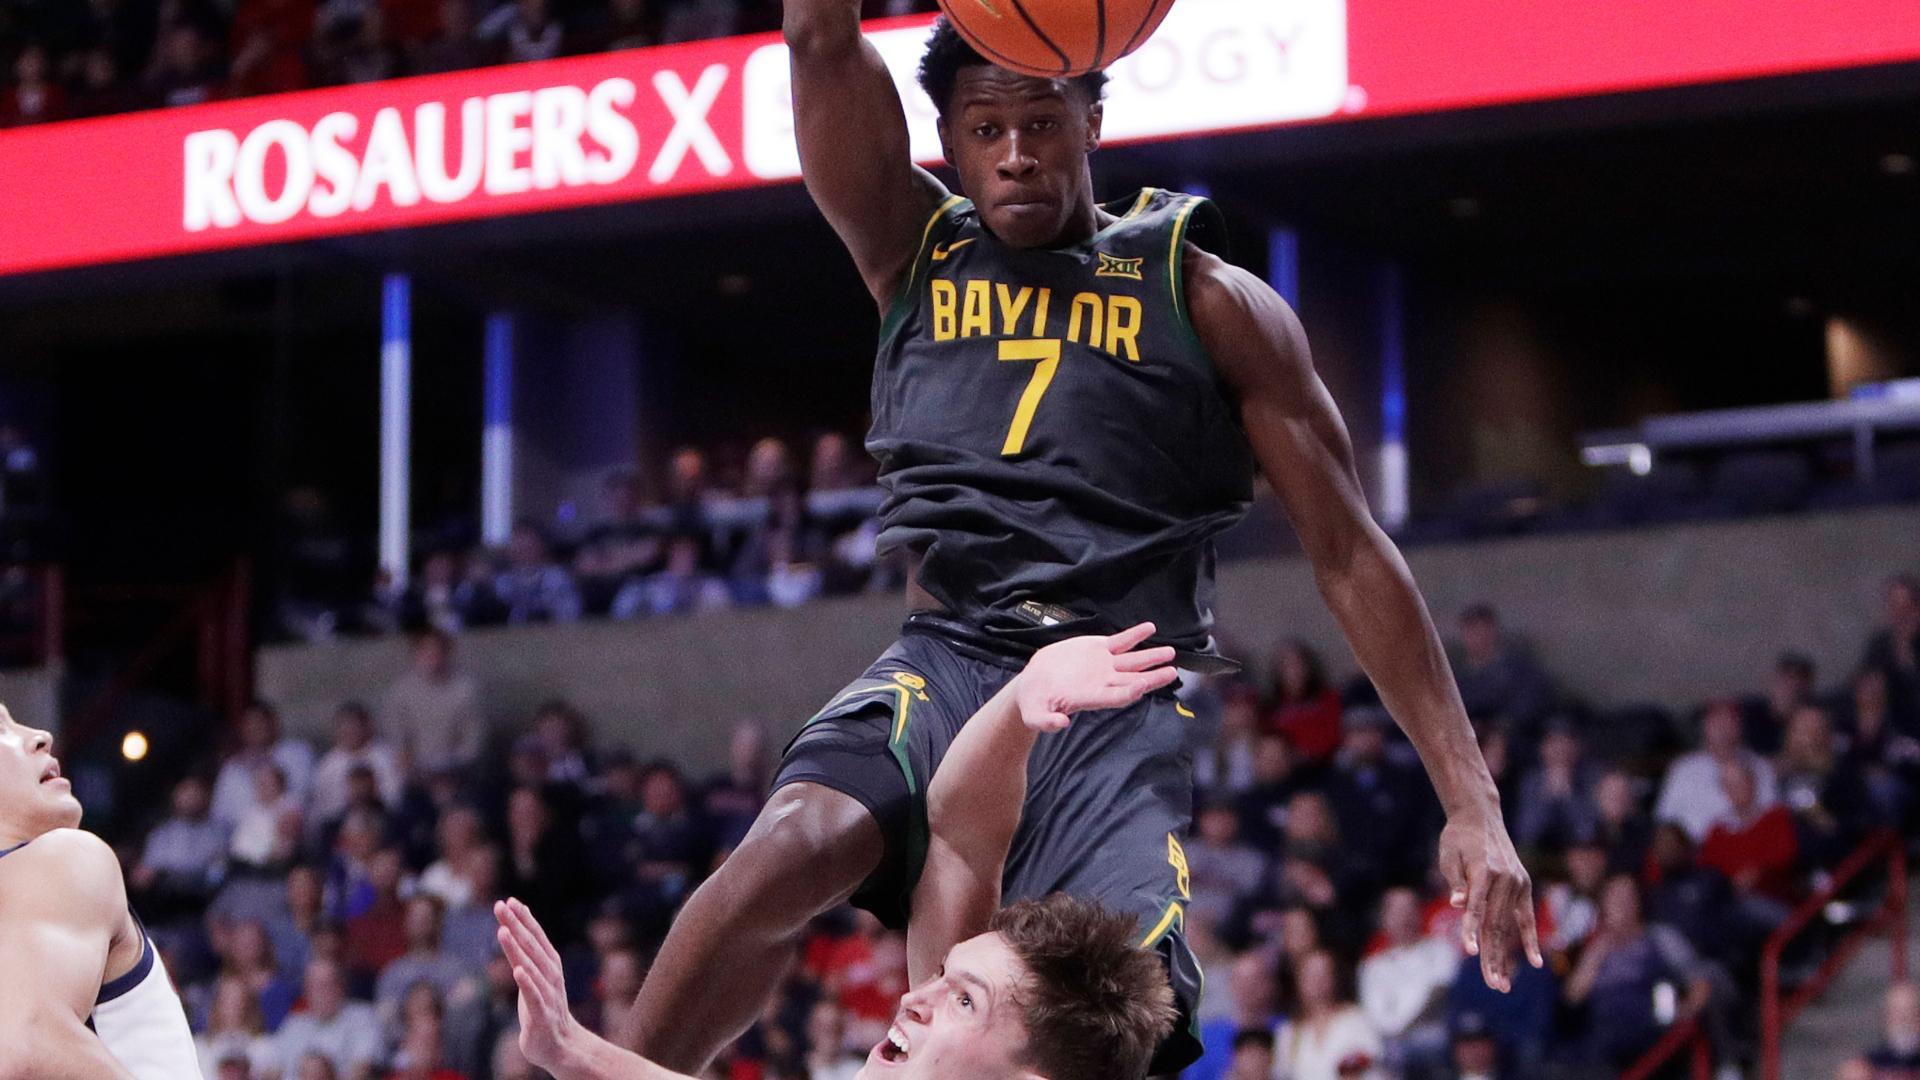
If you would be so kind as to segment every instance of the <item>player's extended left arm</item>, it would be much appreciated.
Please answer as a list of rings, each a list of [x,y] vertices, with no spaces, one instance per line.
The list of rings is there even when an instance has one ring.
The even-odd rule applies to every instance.
[[[950,747],[928,789],[929,849],[915,892],[908,934],[910,984],[917,986],[935,975],[953,946],[985,931],[1000,902],[1002,870],[1020,820],[1026,791],[1028,757],[1039,736],[1065,729],[1076,711],[1123,708],[1175,680],[1172,648],[1140,648],[1154,633],[1153,624],[1141,624],[1115,635],[1072,638],[1038,650],[1024,669],[968,720]]]
[[[1286,510],[1315,573],[1317,587],[1389,711],[1418,750],[1448,816],[1440,847],[1441,867],[1453,889],[1455,902],[1468,908],[1462,931],[1468,951],[1479,955],[1488,985],[1508,990],[1516,946],[1539,966],[1530,882],[1506,831],[1495,786],[1462,705],[1442,644],[1403,557],[1372,518],[1358,477],[1348,432],[1328,391],[1314,369],[1304,331],[1292,309],[1258,277],[1208,255],[1191,253],[1188,260],[1188,300],[1196,330],[1235,396],[1255,456]]]

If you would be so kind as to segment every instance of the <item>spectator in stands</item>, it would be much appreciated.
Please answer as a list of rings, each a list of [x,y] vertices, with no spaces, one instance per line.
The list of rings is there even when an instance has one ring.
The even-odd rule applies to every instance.
[[[1483,602],[1469,606],[1460,616],[1461,663],[1454,670],[1468,715],[1478,720],[1496,720],[1508,726],[1516,734],[1529,739],[1554,705],[1554,693],[1551,682],[1528,652],[1504,633],[1494,607]]]
[[[1584,746],[1570,718],[1556,717],[1548,722],[1540,747],[1540,764],[1522,780],[1518,817],[1513,826],[1514,841],[1523,849],[1563,847],[1574,836],[1597,832],[1600,817],[1593,795],[1599,768],[1585,760]]]
[[[502,876],[502,853],[499,847],[487,843],[471,849],[462,860],[465,900],[447,905],[442,934],[443,951],[467,970],[483,970],[499,952],[495,936],[497,925],[491,910],[493,902],[505,896],[500,886]]]
[[[1550,878],[1542,892],[1543,906],[1549,915],[1550,932],[1546,933],[1543,944],[1547,952],[1570,956],[1578,952],[1598,926],[1602,891],[1608,872],[1608,852],[1595,832],[1572,837],[1564,853],[1564,878]]]
[[[303,973],[312,953],[312,938],[326,926],[324,873],[318,868],[307,863],[293,867],[287,874],[281,908],[269,912],[264,922],[279,971],[290,977]]]
[[[1491,1025],[1485,1016],[1478,1012],[1463,1012],[1453,1021],[1449,1035],[1448,1068],[1440,1073],[1434,1080],[1497,1080],[1506,1074],[1499,1067],[1499,1045]]]
[[[1765,696],[1750,697],[1744,704],[1745,742],[1760,752],[1771,755],[1779,752],[1788,727],[1795,713],[1812,702],[1815,688],[1816,669],[1812,660],[1803,654],[1788,652],[1777,657]]]
[[[1613,872],[1638,873],[1644,864],[1652,836],[1653,822],[1641,808],[1641,801],[1636,791],[1637,780],[1623,770],[1614,769],[1601,774],[1593,789],[1593,800],[1597,816],[1596,829],[1600,841],[1608,851],[1609,870]]]
[[[126,880],[130,891],[146,917],[160,924],[181,915],[193,915],[211,899],[225,874],[227,828],[211,818],[209,787],[203,778],[191,775],[176,783],[171,794],[171,815],[148,835],[141,857]]]
[[[1287,804],[1283,854],[1272,877],[1271,899],[1281,908],[1300,906],[1309,909],[1324,930],[1342,945],[1358,945],[1364,916],[1354,905],[1370,896],[1380,882],[1379,868],[1367,850],[1343,842],[1342,834],[1325,795],[1317,791],[1302,791]]]
[[[1218,693],[1202,696],[1192,710],[1206,716],[1207,698],[1215,700],[1221,727],[1215,737],[1198,747],[1195,754],[1195,783],[1198,788],[1221,798],[1236,799],[1254,786],[1255,746],[1259,716],[1259,698],[1257,689],[1240,680],[1222,680],[1217,683]]]
[[[379,850],[369,862],[366,895],[345,920],[346,962],[348,973],[362,986],[372,983],[384,969],[408,951],[410,942],[406,904],[401,898],[404,874],[404,859],[397,848],[386,847]]]
[[[701,612],[723,608],[732,604],[732,594],[720,577],[702,568],[701,542],[692,535],[680,535],[669,541],[665,567],[658,573],[625,586],[613,600],[612,615],[619,620]]]
[[[576,832],[560,825],[546,796],[537,787],[523,786],[513,789],[508,800],[505,872],[502,884],[506,893],[524,900],[544,925],[558,928],[561,936],[569,936],[576,928],[578,906],[583,897],[586,868]]]
[[[1705,1006],[1711,995],[1711,981],[1694,951],[1678,933],[1665,926],[1649,926],[1642,921],[1640,889],[1631,877],[1620,875],[1608,880],[1603,891],[1599,925],[1567,979],[1565,997],[1570,1004],[1583,1009],[1582,1055],[1587,1063],[1616,1069],[1629,1063],[1656,1042],[1662,1030],[1680,1016],[1692,1015]]]
[[[1234,1033],[1231,1044],[1232,1056],[1226,1080],[1271,1080],[1276,1066],[1276,1051],[1274,1034],[1272,1028],[1250,1028]]]
[[[1783,922],[1799,892],[1798,872],[1798,846],[1793,817],[1784,806],[1760,807],[1752,771],[1742,762],[1732,761],[1722,765],[1721,785],[1730,805],[1729,813],[1713,827],[1698,853],[1699,864],[1725,876],[1735,888],[1738,899],[1737,912],[1744,924],[1771,928]]]
[[[98,46],[85,50],[78,63],[79,73],[72,109],[75,117],[94,117],[129,111],[139,107],[138,91],[125,85],[114,51],[104,46]]]
[[[438,630],[429,630],[415,637],[411,669],[396,682],[386,696],[380,723],[390,742],[400,746],[415,777],[441,772],[464,774],[471,770],[485,746],[486,731],[477,703],[477,686],[471,678],[455,671],[453,638]]]
[[[257,875],[276,874],[288,868],[298,854],[304,822],[301,803],[289,792],[284,769],[270,760],[254,769],[254,799],[234,825],[228,850],[237,873],[243,871]]]
[[[391,625],[410,633],[433,629],[449,634],[459,633],[471,622],[484,622],[492,599],[491,587],[463,575],[459,559],[452,551],[435,551],[423,560],[421,572],[389,605],[385,618]]]
[[[439,0],[437,32],[416,46],[411,55],[411,68],[418,74],[428,74],[467,69],[486,64],[487,52],[477,39],[471,0]]]
[[[1439,1060],[1445,1049],[1444,1001],[1455,978],[1461,955],[1454,943],[1425,934],[1420,899],[1410,887],[1389,888],[1380,903],[1379,928],[1380,947],[1359,964],[1359,1004],[1386,1047],[1385,1062],[1394,1067]]]
[[[304,799],[309,788],[314,766],[312,750],[303,740],[281,736],[279,712],[268,702],[256,700],[242,714],[239,724],[239,747],[220,768],[213,791],[212,811],[214,818],[231,828],[236,827],[248,811],[257,805],[257,771],[262,765],[273,764],[280,769],[287,791],[296,804]]]
[[[1724,962],[1733,960],[1738,950],[1759,946],[1752,933],[1762,928],[1751,925],[1737,925],[1728,917],[1739,905],[1731,884],[1723,874],[1698,864],[1693,842],[1683,828],[1673,822],[1658,826],[1649,849],[1647,911],[1652,922],[1674,927],[1707,959]]]
[[[0,97],[0,128],[53,121],[64,118],[68,112],[68,104],[65,90],[52,78],[51,65],[46,49],[38,43],[29,43],[15,56],[13,68],[14,81]]]
[[[1240,816],[1229,802],[1214,801],[1203,804],[1198,813],[1196,835],[1186,846],[1192,895],[1187,917],[1206,926],[1217,927],[1224,925],[1241,899],[1256,893],[1270,872],[1266,853],[1240,840]]]
[[[1873,1070],[1873,1080],[1907,1080],[1920,1075],[1920,990],[1911,982],[1901,982],[1888,987],[1884,997],[1884,1034],[1882,1042],[1867,1054],[1866,1060]]]
[[[372,714],[362,703],[349,701],[339,706],[335,713],[333,746],[322,756],[315,769],[311,803],[311,815],[318,820],[336,819],[344,813],[349,805],[348,777],[356,767],[371,771],[382,806],[393,809],[399,805],[404,777],[398,753],[387,743],[376,738]]]
[[[261,1010],[265,1031],[277,1033],[295,1002],[299,987],[279,973],[271,942],[262,923],[247,920],[233,923],[216,924],[212,929],[213,946],[220,959],[219,975],[239,982],[250,992]]]
[[[1883,668],[1867,667],[1858,671],[1853,682],[1846,753],[1851,766],[1860,772],[1883,820],[1904,826],[1911,821],[1916,787],[1920,785],[1920,740],[1899,731],[1893,724],[1890,702],[1889,680]]]
[[[507,621],[514,625],[549,622],[566,623],[576,621],[582,611],[577,589],[563,567],[553,560],[546,540],[535,526],[523,522],[514,529],[508,547],[509,566],[495,579],[495,592],[507,610]]]
[[[711,839],[703,824],[693,815],[682,778],[672,764],[661,761],[648,766],[641,778],[642,812],[633,819],[631,847],[625,863],[634,867],[635,880],[629,897],[643,928],[664,933],[672,912],[705,874],[712,851]]]
[[[1778,787],[1772,763],[1745,745],[1739,704],[1728,698],[1709,703],[1702,719],[1702,749],[1678,757],[1669,767],[1655,808],[1655,820],[1680,824],[1694,841],[1703,841],[1714,823],[1730,810],[1719,781],[1722,765],[1735,760],[1746,765],[1754,777],[1758,804],[1765,807],[1778,798]]]
[[[1316,652],[1301,639],[1286,639],[1276,650],[1273,663],[1274,702],[1265,719],[1263,730],[1285,736],[1304,761],[1312,763],[1328,762],[1340,748],[1342,741],[1342,708],[1339,695],[1327,682],[1322,661]]]
[[[422,983],[432,986],[444,1001],[452,998],[477,972],[466,967],[444,951],[442,939],[444,906],[437,896],[420,894],[405,902],[404,913],[405,952],[380,970],[376,985],[375,1003],[385,1017],[397,1016],[402,1001],[413,988]]]
[[[1287,807],[1296,794],[1312,785],[1313,777],[1295,766],[1294,755],[1289,743],[1282,737],[1263,734],[1255,740],[1252,758],[1253,784],[1237,801],[1244,836],[1249,843],[1266,850],[1275,850],[1285,825]]]
[[[460,805],[451,808],[441,815],[435,831],[438,858],[421,873],[417,883],[419,892],[437,897],[449,909],[465,905],[473,896],[464,861],[476,850],[485,844],[484,828],[479,812],[468,806]]]
[[[1860,772],[1840,752],[1826,710],[1807,705],[1793,715],[1776,766],[1782,800],[1793,813],[1801,851],[1812,866],[1830,868],[1843,859],[1879,819]]]
[[[1434,803],[1425,777],[1416,766],[1396,761],[1388,755],[1387,740],[1394,723],[1383,708],[1362,705],[1346,711],[1339,762],[1326,779],[1325,790],[1341,830],[1354,850],[1349,853],[1393,882],[1412,883],[1424,878],[1430,855],[1423,831]]]
[[[1289,1019],[1283,1023],[1276,1038],[1279,1076],[1287,1080],[1384,1080],[1385,1073],[1377,1067],[1384,1053],[1381,1038],[1359,1006],[1352,1003],[1341,991],[1339,966],[1332,952],[1321,950],[1302,957],[1295,967],[1296,1004]]]
[[[556,698],[543,703],[534,719],[534,735],[544,750],[548,782],[570,786],[579,789],[587,786],[595,771],[595,758],[590,743],[590,733],[586,718],[568,702]]]
[[[276,1036],[276,1053],[279,1069],[265,1071],[267,1080],[300,1076],[301,1062],[311,1053],[325,1058],[343,1080],[370,1080],[383,1053],[383,1040],[379,1023],[371,1006],[348,1000],[345,972],[334,962],[318,959],[309,965],[305,977],[304,1012],[289,1017]]]
[[[615,1043],[625,1042],[630,1030],[628,1026],[633,1005],[645,976],[645,966],[637,953],[630,949],[618,949],[600,959],[598,976],[593,985],[590,1001],[581,1009],[581,1020],[590,1030]]]
[[[1920,738],[1920,578],[1901,574],[1889,580],[1885,590],[1886,624],[1870,637],[1864,650],[1860,666],[1878,668],[1888,673],[1890,698],[1897,725],[1906,733]]]
[[[715,841],[722,849],[731,850],[743,839],[766,799],[771,785],[773,767],[765,725],[754,721],[744,721],[735,725],[729,744],[729,767],[727,771],[710,779],[702,795],[702,809]]]
[[[267,1035],[258,998],[243,980],[230,976],[217,979],[205,1030],[194,1037],[203,1075],[208,1079],[230,1075],[222,1067],[223,1063],[238,1061],[247,1073],[264,1076],[275,1064],[275,1043]]]

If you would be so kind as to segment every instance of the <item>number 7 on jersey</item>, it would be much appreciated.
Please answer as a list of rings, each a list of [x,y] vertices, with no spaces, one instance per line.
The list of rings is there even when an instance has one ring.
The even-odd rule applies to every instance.
[[[1014,456],[1023,452],[1032,421],[1039,405],[1054,378],[1062,358],[1062,342],[1057,339],[1010,339],[1000,341],[998,357],[1001,362],[1038,362],[1036,370],[1019,400],[1011,426],[1001,452],[1003,456]]]

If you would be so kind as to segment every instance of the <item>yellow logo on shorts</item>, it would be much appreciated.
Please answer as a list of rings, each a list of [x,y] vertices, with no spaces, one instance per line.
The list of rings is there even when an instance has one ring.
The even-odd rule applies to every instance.
[[[897,683],[915,692],[916,697],[923,701],[931,700],[924,691],[928,682],[922,677],[908,672],[897,672],[892,674],[892,679]]]
[[[1173,833],[1167,834],[1168,848],[1167,862],[1176,870],[1177,887],[1183,899],[1191,900],[1189,865],[1182,846]]]
[[[1099,262],[1095,273],[1095,277],[1112,277],[1125,278],[1137,281],[1143,280],[1144,257],[1128,259],[1122,259],[1104,252],[1098,252]]]

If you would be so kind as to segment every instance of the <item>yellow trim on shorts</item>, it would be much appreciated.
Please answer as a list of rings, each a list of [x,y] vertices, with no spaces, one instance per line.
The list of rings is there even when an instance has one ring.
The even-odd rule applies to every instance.
[[[1141,942],[1140,948],[1152,948],[1171,931],[1176,921],[1184,928],[1184,907],[1178,900],[1170,901],[1164,913],[1156,925]]]

